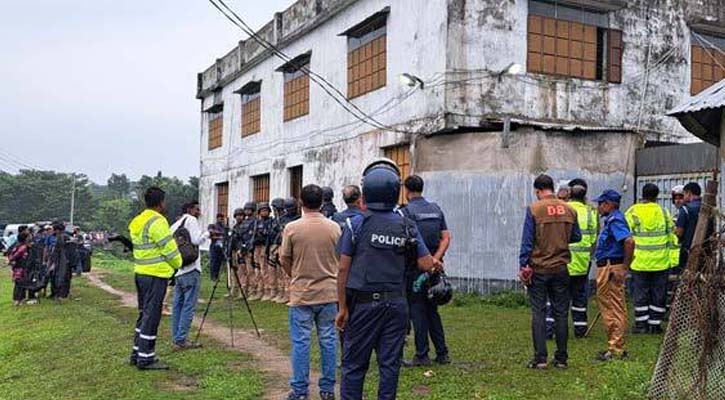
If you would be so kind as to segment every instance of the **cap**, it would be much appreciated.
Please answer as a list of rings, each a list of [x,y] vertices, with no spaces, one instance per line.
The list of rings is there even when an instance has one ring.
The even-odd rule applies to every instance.
[[[598,203],[607,202],[612,202],[618,204],[621,202],[621,196],[617,191],[610,189],[608,189],[603,192],[600,196],[593,200]]]
[[[676,185],[678,186],[673,187],[671,191],[672,193],[672,195],[684,195],[684,185]]]

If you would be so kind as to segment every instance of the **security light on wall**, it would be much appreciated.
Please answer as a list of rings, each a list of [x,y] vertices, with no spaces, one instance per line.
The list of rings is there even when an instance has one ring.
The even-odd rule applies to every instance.
[[[413,88],[419,85],[422,90],[424,87],[424,81],[420,78],[414,75],[407,73],[403,73],[398,76],[399,81],[402,85],[407,86]]]

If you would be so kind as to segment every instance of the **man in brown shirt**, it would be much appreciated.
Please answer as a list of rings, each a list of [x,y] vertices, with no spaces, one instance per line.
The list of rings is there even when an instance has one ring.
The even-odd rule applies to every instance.
[[[581,234],[577,221],[576,211],[565,202],[554,197],[554,180],[547,175],[539,175],[533,183],[537,200],[527,210],[524,226],[519,261],[521,281],[527,286],[532,310],[532,332],[535,355],[527,367],[537,369],[547,368],[546,325],[545,319],[547,297],[551,301],[555,323],[555,331],[557,350],[555,354],[554,365],[558,368],[566,368],[568,364],[567,342],[568,338],[569,280],[567,265],[571,259],[569,243],[580,242]]]
[[[291,359],[293,374],[290,380],[292,390],[286,399],[293,400],[309,398],[309,353],[313,323],[316,327],[319,340],[322,366],[319,384],[321,399],[326,400],[334,399],[334,390],[336,377],[337,349],[337,334],[334,324],[337,313],[337,278],[339,257],[335,248],[342,231],[338,224],[326,218],[320,212],[322,201],[322,189],[316,185],[307,185],[302,189],[301,196],[303,215],[301,219],[290,223],[284,228],[279,254],[282,267],[291,278],[290,288],[289,317],[290,338],[292,346]]]

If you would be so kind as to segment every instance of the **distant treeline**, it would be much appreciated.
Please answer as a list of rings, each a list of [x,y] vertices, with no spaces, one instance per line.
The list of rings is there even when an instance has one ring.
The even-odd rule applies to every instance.
[[[72,190],[75,188],[75,206],[74,223],[86,230],[106,230],[111,232],[126,233],[128,221],[143,207],[143,193],[149,186],[158,186],[167,192],[167,215],[172,221],[181,211],[182,204],[198,197],[198,178],[194,177],[185,182],[175,177],[165,177],[160,172],[155,176],[142,176],[138,182],[131,182],[125,174],[112,174],[105,186],[94,184],[84,175],[62,173],[51,171],[22,170],[16,175],[0,172],[0,224],[61,220],[68,221],[70,216]]]

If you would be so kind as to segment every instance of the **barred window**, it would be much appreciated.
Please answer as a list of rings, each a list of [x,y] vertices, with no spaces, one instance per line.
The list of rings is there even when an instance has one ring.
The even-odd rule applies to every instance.
[[[270,174],[261,174],[263,175],[252,176],[252,182],[253,202],[268,202],[270,198]]]
[[[233,93],[239,94],[241,97],[241,113],[242,117],[241,122],[241,136],[244,137],[252,135],[259,132],[261,128],[261,81],[253,81],[246,84]]]
[[[691,57],[691,95],[695,95],[706,89],[716,83],[725,78],[725,38],[702,34],[696,32],[692,32]]]
[[[229,206],[228,200],[229,188],[228,181],[223,183],[219,183],[215,185],[216,189],[217,209],[217,213],[223,214],[226,217],[228,214],[228,204]]]
[[[622,74],[622,60],[623,44],[621,31],[608,29],[608,14],[550,4],[531,0],[529,6],[527,45],[528,49],[527,60],[527,70],[531,72],[593,80],[607,80],[614,83],[620,83]]]
[[[401,183],[410,175],[410,168],[411,164],[410,157],[410,146],[407,144],[403,144],[390,147],[384,148],[384,156],[394,161],[400,170],[401,176]],[[402,186],[399,199],[399,204],[405,204],[407,203]]]
[[[375,14],[342,34],[348,36],[348,56],[347,60],[348,70],[348,98],[358,97],[386,86],[387,68],[387,56],[386,51],[387,31],[386,27],[388,12],[387,9]]]
[[[297,57],[289,62],[277,69],[284,73],[284,105],[283,120],[286,122],[309,114],[310,81],[308,72],[310,67],[311,53],[307,53]]]
[[[223,130],[223,110],[218,112],[208,112],[208,149],[211,150],[218,148],[222,146]]]

